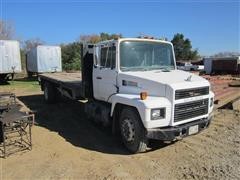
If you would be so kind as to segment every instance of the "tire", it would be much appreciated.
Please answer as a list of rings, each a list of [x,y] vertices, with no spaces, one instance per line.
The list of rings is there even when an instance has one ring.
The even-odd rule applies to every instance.
[[[56,102],[57,92],[55,91],[57,91],[55,87],[49,83],[45,83],[44,88],[44,99],[45,99],[47,103],[51,104]]]
[[[0,74],[0,82],[2,83],[6,83],[8,79],[6,78],[8,78],[8,74]]]
[[[27,71],[27,74],[28,78],[32,78],[33,77],[33,73],[29,71]]]
[[[129,108],[124,108],[121,113],[119,121],[120,132],[123,143],[128,150],[132,153],[134,153],[145,152],[147,148],[148,140],[146,137],[146,131],[143,125],[139,116],[138,112],[133,108],[127,107]]]

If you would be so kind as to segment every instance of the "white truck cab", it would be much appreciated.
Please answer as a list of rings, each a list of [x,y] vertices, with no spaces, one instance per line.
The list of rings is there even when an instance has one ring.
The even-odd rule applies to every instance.
[[[195,134],[208,127],[212,118],[214,95],[207,80],[201,77],[178,69],[177,71],[173,45],[169,42],[160,40],[132,38],[121,38],[121,39],[106,41],[82,49],[86,50],[83,54],[82,62],[91,62],[91,65],[82,65],[82,87],[85,87],[85,95],[88,94],[88,102],[85,106],[85,111],[88,116],[107,125],[112,125],[113,132],[119,133],[126,148],[133,153],[146,151],[148,139],[156,139],[164,141],[174,141],[189,135]],[[51,80],[51,78],[42,76],[42,81],[45,82]],[[67,89],[67,86],[60,88],[55,84],[58,90]],[[49,87],[49,81],[46,86],[45,87]]]
[[[146,39],[139,39],[128,38],[97,43],[94,48],[93,86],[93,90],[94,98],[111,104],[111,110],[110,114],[112,117],[117,104],[126,105],[131,109],[135,109],[143,126],[146,131],[146,135],[152,138],[167,140],[174,140],[185,135],[194,134],[200,131],[203,127],[207,127],[210,121],[211,115],[213,108],[213,101],[214,95],[210,88],[210,83],[202,77],[183,71],[176,69],[176,64],[173,46],[170,42],[158,40]],[[134,124],[128,117],[125,123],[125,138],[130,139],[134,137],[134,126],[131,130],[131,124]],[[183,128],[179,132],[178,126],[183,124]],[[141,94],[145,94],[146,98],[141,98]],[[188,122],[191,126],[187,127]],[[121,133],[124,137],[124,132]]]

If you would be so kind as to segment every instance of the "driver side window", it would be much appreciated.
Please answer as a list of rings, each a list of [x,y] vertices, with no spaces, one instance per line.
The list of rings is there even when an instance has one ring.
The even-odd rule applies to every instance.
[[[100,59],[100,67],[105,68],[109,68],[113,69],[115,68],[116,58],[116,48],[115,46],[112,46],[108,47],[103,47],[101,48]]]

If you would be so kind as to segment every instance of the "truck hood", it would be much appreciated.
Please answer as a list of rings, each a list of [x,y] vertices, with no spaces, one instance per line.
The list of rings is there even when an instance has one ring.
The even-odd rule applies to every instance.
[[[149,95],[156,96],[164,96],[170,98],[172,98],[173,92],[171,92],[177,89],[187,89],[206,86],[210,86],[209,82],[203,78],[197,75],[183,71],[179,70],[164,71],[158,70],[154,70],[156,71],[148,71],[128,72],[124,72],[120,73],[118,79],[118,83],[120,86],[119,88],[120,92],[125,93],[133,93],[133,94],[137,93],[137,94],[143,91],[147,91]]]

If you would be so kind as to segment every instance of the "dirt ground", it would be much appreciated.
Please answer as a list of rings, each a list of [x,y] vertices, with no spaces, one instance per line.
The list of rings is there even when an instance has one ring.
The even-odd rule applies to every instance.
[[[66,100],[53,105],[49,105],[45,103],[40,90],[35,88],[35,92],[29,93],[19,87],[13,90],[17,93],[19,100],[29,109],[36,111],[36,124],[33,128],[33,147],[32,151],[21,152],[10,156],[5,159],[0,158],[0,179],[6,180],[11,179],[240,179],[240,110],[229,110],[223,109],[219,110],[215,110],[214,118],[210,127],[201,133],[171,144],[167,144],[157,141],[152,141],[148,152],[134,155],[129,154],[124,148],[117,138],[111,134],[109,129],[103,128],[85,119],[83,112],[83,104]],[[1,87],[0,91],[6,90],[6,88]]]

